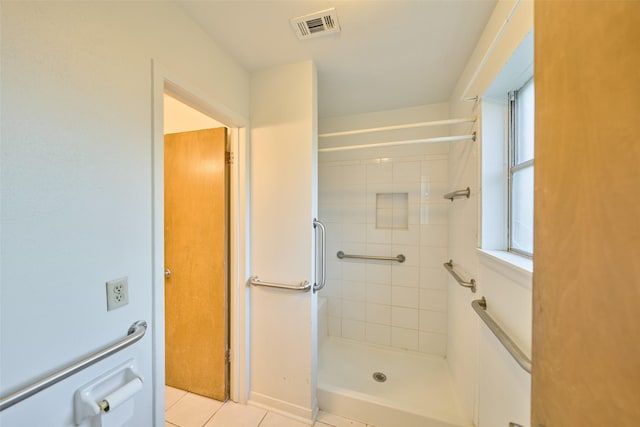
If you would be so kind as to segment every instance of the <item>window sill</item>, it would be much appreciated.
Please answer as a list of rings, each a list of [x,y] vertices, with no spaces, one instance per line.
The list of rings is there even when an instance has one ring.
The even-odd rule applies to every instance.
[[[517,255],[507,251],[491,250],[487,250],[478,248],[479,259],[481,264],[509,278],[526,288],[532,289],[533,263],[531,259]]]

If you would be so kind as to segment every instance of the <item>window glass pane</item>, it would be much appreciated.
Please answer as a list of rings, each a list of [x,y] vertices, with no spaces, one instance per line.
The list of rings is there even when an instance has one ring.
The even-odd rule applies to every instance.
[[[517,128],[515,165],[534,158],[534,90],[533,79],[517,92],[517,96],[516,100],[517,104],[517,117],[516,124]]]
[[[514,172],[512,177],[511,212],[511,248],[529,254],[533,254],[533,190],[534,174],[533,165]]]

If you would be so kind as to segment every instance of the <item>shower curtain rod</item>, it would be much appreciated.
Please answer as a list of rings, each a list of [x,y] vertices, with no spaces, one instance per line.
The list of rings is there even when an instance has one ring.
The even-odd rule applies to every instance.
[[[449,119],[433,121],[397,125],[382,127],[361,129],[357,130],[335,132],[318,134],[318,138],[324,138],[331,137],[352,135],[375,132],[393,130],[423,127],[449,125],[472,122],[476,121],[476,117],[471,117],[469,118]]]
[[[328,152],[349,150],[369,148],[385,147],[389,146],[425,143],[447,142],[451,142],[467,140],[476,140],[476,132],[466,135],[451,136],[409,140],[403,140],[388,142],[367,144],[322,148],[318,149],[318,152]]]

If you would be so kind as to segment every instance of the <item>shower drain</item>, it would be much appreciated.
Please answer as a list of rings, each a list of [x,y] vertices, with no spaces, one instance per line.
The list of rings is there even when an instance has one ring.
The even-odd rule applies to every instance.
[[[384,382],[387,380],[387,376],[384,373],[380,372],[374,372],[372,376],[375,381],[380,382]]]

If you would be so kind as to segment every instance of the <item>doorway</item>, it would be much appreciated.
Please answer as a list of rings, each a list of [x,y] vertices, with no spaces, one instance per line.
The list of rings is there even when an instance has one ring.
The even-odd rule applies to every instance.
[[[210,117],[165,94],[164,101],[164,197],[165,287],[165,385],[222,401],[227,400],[229,393],[229,318],[228,314],[229,278],[228,266],[229,250],[229,171],[227,165],[228,128]]]

